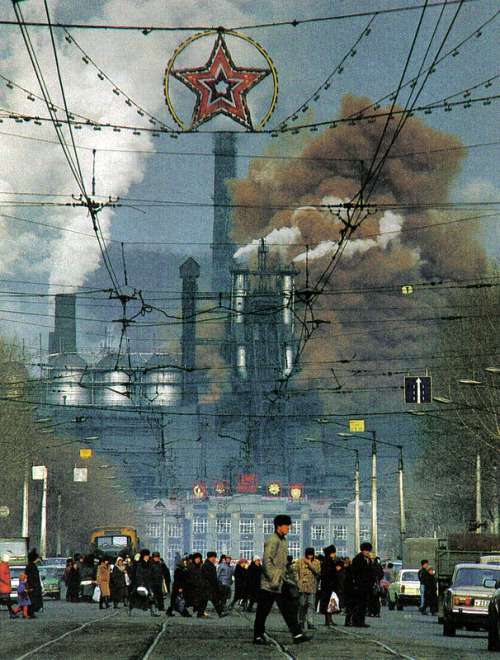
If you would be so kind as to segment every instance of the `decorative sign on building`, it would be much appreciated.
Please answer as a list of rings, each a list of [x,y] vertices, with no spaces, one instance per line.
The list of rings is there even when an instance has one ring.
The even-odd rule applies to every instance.
[[[288,498],[291,500],[300,500],[304,498],[304,488],[303,484],[289,484],[288,491]]]
[[[203,499],[207,496],[207,491],[206,484],[201,482],[195,482],[192,487],[193,497],[196,499]]]
[[[215,479],[213,482],[213,495],[223,497],[229,496],[230,492],[229,491],[229,482],[226,480]]]
[[[257,492],[257,474],[238,474],[238,492]]]
[[[232,30],[219,29],[215,30],[208,30],[195,35],[179,46],[168,64],[165,75],[165,96],[168,107],[177,124],[184,130],[192,131],[219,115],[224,115],[251,131],[258,130],[268,121],[276,104],[278,87],[276,71],[270,58],[261,46],[251,39]],[[260,92],[251,109],[250,91],[267,77],[270,82],[267,89]],[[228,40],[241,59],[245,59],[245,66],[237,66],[230,52]],[[190,120],[186,118],[192,105],[192,95],[185,96],[185,87],[195,94],[195,103]],[[207,47],[213,44],[207,61]],[[252,116],[253,112],[258,116],[255,123]],[[206,61],[200,66],[200,58]]]
[[[88,448],[81,448],[80,451],[80,458],[85,459],[93,458],[92,457],[92,449]]]
[[[278,480],[273,480],[267,482],[266,496],[271,497],[281,497],[282,493],[282,482]]]

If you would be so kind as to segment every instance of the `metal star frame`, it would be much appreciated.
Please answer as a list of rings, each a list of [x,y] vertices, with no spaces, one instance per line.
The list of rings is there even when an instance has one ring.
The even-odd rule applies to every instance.
[[[264,57],[269,66],[268,68],[237,67],[234,63],[222,32],[223,31],[209,31],[196,35],[180,46],[170,61],[165,76],[165,88],[166,102],[176,122],[185,130],[195,130],[201,125],[220,114],[227,116],[251,131],[260,129],[269,118],[275,106],[277,97],[277,75],[271,61],[265,52],[256,42],[233,31],[227,31],[226,34],[243,39],[256,48]],[[255,129],[247,102],[247,95],[251,89],[269,75],[272,75],[274,87],[270,109],[262,122]],[[210,57],[204,66],[193,68],[174,69],[174,64],[179,54],[193,41],[213,34],[217,35]],[[171,103],[169,91],[169,77],[177,79],[196,94],[196,101],[189,128],[179,119]]]

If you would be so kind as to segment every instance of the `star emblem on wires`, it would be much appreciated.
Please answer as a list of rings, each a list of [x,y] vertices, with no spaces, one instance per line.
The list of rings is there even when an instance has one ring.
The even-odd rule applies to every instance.
[[[250,111],[248,107],[247,96],[251,89],[271,73],[271,69],[237,67],[234,63],[227,45],[222,34],[218,34],[209,59],[204,66],[197,68],[172,69],[172,75],[195,93],[197,97],[190,125],[190,130],[194,130],[217,115],[222,114],[227,116],[250,130],[254,130]]]

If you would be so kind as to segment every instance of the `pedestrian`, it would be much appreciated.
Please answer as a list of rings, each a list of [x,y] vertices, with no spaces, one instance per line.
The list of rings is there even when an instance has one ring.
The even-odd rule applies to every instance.
[[[122,602],[126,605],[128,601],[128,590],[126,582],[127,575],[126,572],[126,566],[122,557],[118,557],[111,573],[110,582],[110,596],[115,608],[118,608],[118,604]]]
[[[370,553],[370,559],[372,563],[373,580],[374,580],[372,589],[369,597],[367,611],[368,617],[380,617],[381,607],[381,590],[380,581],[384,576],[383,568],[379,557],[377,557],[372,553]]]
[[[130,617],[133,608],[146,610],[150,610],[151,616],[160,616],[156,609],[152,588],[151,564],[150,561],[151,554],[149,549],[143,548],[140,552],[132,571],[133,577],[127,612]]]
[[[94,563],[94,556],[89,554],[79,566],[80,582],[80,587],[82,602],[92,603],[93,596],[95,588],[96,574],[97,572]]]
[[[109,608],[110,606],[109,599],[110,601],[110,579],[111,575],[110,568],[110,558],[104,554],[100,559],[100,562],[97,570],[96,585],[100,588],[99,609]]]
[[[424,611],[428,606],[431,612],[431,615],[436,616],[438,613],[438,602],[437,581],[435,575],[435,571],[431,566],[427,570],[428,575],[425,582],[424,597]]]
[[[201,567],[201,577],[204,584],[204,588],[205,598],[201,604],[200,608],[204,613],[209,600],[211,601],[218,616],[222,618],[228,615],[229,611],[223,608],[220,598],[220,591],[217,576],[217,570],[215,565],[216,559],[216,552],[209,551]]]
[[[32,604],[29,594],[28,581],[28,577],[26,573],[21,573],[19,576],[19,582],[17,592],[18,606],[12,610],[14,615],[13,618],[17,618],[16,614],[21,611],[23,612],[23,619],[33,619],[37,617],[29,611]]]
[[[10,556],[6,553],[2,555],[0,565],[0,603],[5,604],[9,612],[10,618],[17,618],[12,609],[11,596],[11,575],[9,565]]]
[[[294,568],[299,596],[298,619],[299,624],[302,629],[313,629],[315,628],[309,616],[309,611],[314,611],[315,597],[321,573],[321,566],[319,561],[315,556],[314,548],[308,547],[304,551],[304,556],[295,563]]]
[[[286,567],[288,545],[286,537],[291,527],[291,518],[286,513],[275,516],[274,523],[275,532],[266,539],[264,547],[263,566],[261,581],[261,586],[254,625],[254,643],[261,645],[268,644],[265,635],[265,622],[275,601],[292,635],[294,643],[299,643],[309,641],[310,637],[304,634],[298,623],[296,606],[294,600],[283,589]]]
[[[198,618],[209,616],[205,611],[205,606],[208,599],[207,592],[207,588],[201,572],[202,560],[202,555],[196,551],[192,556],[192,560],[187,564],[187,578],[186,582],[187,594],[187,599],[188,605],[192,607]]]
[[[187,608],[185,591],[185,587],[187,576],[187,571],[188,557],[185,556],[177,562],[174,572],[171,593],[170,604],[166,614],[171,617],[174,616],[174,610],[179,612],[183,617],[192,617]]]
[[[336,625],[332,619],[332,613],[328,611],[328,606],[333,592],[338,596],[339,588],[339,565],[336,559],[336,547],[332,544],[323,549],[324,558],[321,567],[321,580],[320,603],[320,613],[325,616],[325,626],[332,627]]]
[[[234,587],[235,585],[234,595],[230,607],[231,610],[238,602],[244,609],[248,600],[247,583],[247,566],[248,562],[245,558],[241,558],[237,563],[234,570]]]
[[[231,599],[232,586],[234,570],[231,564],[231,555],[221,555],[221,556],[217,570],[217,577],[223,588],[221,588],[221,601],[223,606],[225,607],[227,601]]]
[[[353,582],[354,594],[354,610],[352,614],[352,625],[355,627],[369,627],[365,620],[368,602],[371,593],[373,589],[374,577],[373,565],[369,556],[372,550],[372,544],[368,542],[363,542],[360,547],[360,551],[353,559],[351,566],[351,574]]]
[[[247,583],[248,603],[247,612],[252,612],[254,604],[258,603],[258,598],[260,590],[260,586],[262,570],[261,559],[258,555],[255,555],[247,570]]]
[[[164,611],[163,579],[163,573],[162,571],[160,553],[157,551],[153,551],[150,560],[151,588],[156,607],[160,611]]]
[[[81,579],[81,575],[78,564],[75,560],[69,568],[66,574],[66,584],[67,588],[66,595],[66,600],[69,602],[75,603],[79,601],[79,596]]]
[[[420,603],[419,610],[423,615],[427,615],[425,604],[425,586],[428,579],[428,568],[429,564],[428,559],[421,559],[421,568],[418,572],[418,576],[420,583]]]
[[[43,611],[43,607],[42,586],[39,571],[37,565],[40,559],[40,557],[34,547],[28,554],[28,563],[25,571],[27,576],[27,580],[29,585],[30,603],[28,607],[28,614],[34,618],[34,613],[37,612]]]

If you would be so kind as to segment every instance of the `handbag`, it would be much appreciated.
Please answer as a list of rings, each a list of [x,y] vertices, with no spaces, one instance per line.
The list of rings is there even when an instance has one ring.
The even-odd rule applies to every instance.
[[[328,613],[336,613],[340,612],[340,606],[339,599],[336,593],[332,592],[328,605],[327,610]]]

